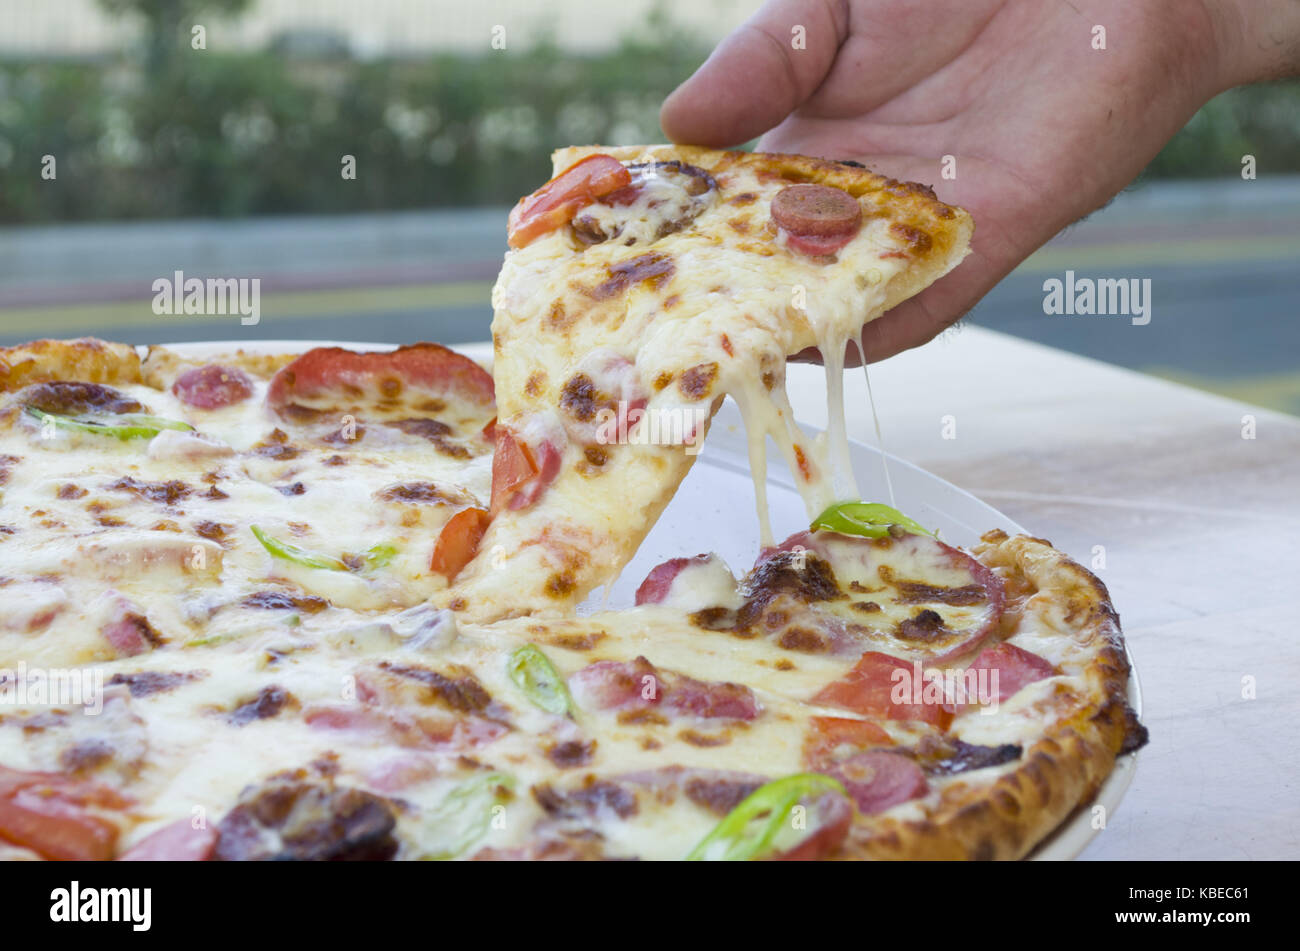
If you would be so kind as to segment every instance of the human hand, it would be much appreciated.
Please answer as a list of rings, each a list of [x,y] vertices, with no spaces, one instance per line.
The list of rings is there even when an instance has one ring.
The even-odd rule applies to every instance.
[[[1278,0],[935,0],[773,0],[723,42],[701,68],[666,99],[661,112],[662,127],[674,141],[711,146],[735,145],[762,134],[758,149],[857,160],[892,178],[933,184],[940,198],[971,211],[976,227],[970,256],[947,277],[863,328],[863,349],[869,362],[927,342],[959,318],[1020,262],[1064,227],[1101,206],[1126,186],[1205,101],[1229,86],[1293,71],[1300,41],[1300,3]],[[796,26],[804,28],[804,49],[794,44]],[[952,178],[943,177],[944,156],[951,156]],[[1097,26],[1105,29],[1105,49],[1099,49]]]

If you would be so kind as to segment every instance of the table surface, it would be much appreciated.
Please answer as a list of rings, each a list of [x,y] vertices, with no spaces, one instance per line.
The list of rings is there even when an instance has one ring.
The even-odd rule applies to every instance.
[[[1151,743],[1143,750],[1129,791],[1083,859],[1292,859],[1300,857],[1300,652],[1293,603],[1300,586],[1300,420],[977,328],[958,328],[933,343],[870,368],[886,449],[971,492],[1097,572],[1112,593],[1139,674]],[[818,366],[791,366],[788,384],[797,419],[817,427],[826,425],[825,374]],[[863,372],[849,370],[845,384],[850,437],[877,444]],[[858,473],[865,494],[873,487]]]

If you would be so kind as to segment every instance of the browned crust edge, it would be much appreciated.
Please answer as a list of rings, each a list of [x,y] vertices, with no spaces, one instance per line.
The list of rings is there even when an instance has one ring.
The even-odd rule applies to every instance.
[[[110,385],[141,382],[141,363],[135,348],[128,345],[87,337],[72,339],[41,339],[10,347],[0,348],[0,392],[11,392],[32,384],[55,381],[75,381]]]
[[[989,785],[970,787],[944,798],[936,811],[922,820],[901,820],[884,816],[858,818],[839,859],[1015,859],[1024,857],[1080,805],[1091,799],[1112,770],[1126,737],[1129,721],[1127,686],[1130,671],[1118,618],[1104,584],[1096,576],[1041,539],[995,532],[987,533],[975,552],[986,565],[1003,570],[1012,585],[1021,584],[1048,595],[1063,611],[1072,639],[1092,655],[1081,674],[1087,684],[1083,702],[1024,751],[1020,766]]]

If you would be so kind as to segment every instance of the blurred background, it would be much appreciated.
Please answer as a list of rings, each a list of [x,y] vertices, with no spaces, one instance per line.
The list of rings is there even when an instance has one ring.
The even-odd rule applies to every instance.
[[[291,338],[461,342],[488,338],[490,287],[504,251],[505,216],[512,202],[549,176],[549,149],[563,144],[661,141],[656,112],[662,99],[759,0],[519,0],[0,0],[0,346],[40,336],[97,335],[135,343],[226,338]],[[1300,82],[1290,81],[1232,90],[1205,106],[1127,191],[1105,209],[1067,230],[1004,281],[968,318],[973,323],[1293,413],[1300,409]],[[1042,281],[1070,269],[1082,276],[1152,278],[1154,307],[1151,324],[1044,316]],[[230,317],[158,316],[150,307],[152,282],[180,270],[188,277],[260,277],[261,322],[247,327]],[[1257,178],[1242,180],[1244,155],[1255,156]],[[341,175],[343,156],[355,157],[355,179]]]

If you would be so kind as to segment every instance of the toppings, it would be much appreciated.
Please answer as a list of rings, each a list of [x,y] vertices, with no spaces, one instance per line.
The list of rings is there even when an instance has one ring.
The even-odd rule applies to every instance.
[[[453,788],[441,803],[423,816],[421,824],[426,835],[420,838],[425,851],[420,857],[429,860],[443,860],[456,858],[464,853],[488,832],[494,812],[510,800],[515,783],[513,778],[505,774],[495,772],[473,778]],[[423,844],[430,839],[432,843],[429,847]]]
[[[631,184],[632,176],[622,163],[607,154],[595,154],[579,161],[529,195],[521,199],[508,216],[508,243],[511,248],[518,249],[570,222],[576,213],[600,198]]]
[[[210,858],[219,838],[218,830],[205,825],[195,828],[191,819],[186,818],[162,827],[148,836],[119,857],[119,861],[204,861]]]
[[[915,677],[914,664],[883,653],[868,651],[845,676],[821,689],[811,700],[816,703],[842,707],[864,716],[892,720],[918,720],[943,728],[951,722],[953,707],[941,689],[927,698],[918,684],[916,692],[922,694],[918,703],[907,683]]]
[[[42,427],[50,426],[58,430],[76,433],[86,433],[115,438],[122,441],[144,438],[151,439],[164,430],[176,430],[191,431],[193,427],[179,421],[137,413],[130,413],[97,417],[70,417],[46,412],[28,403],[25,408],[28,415],[37,420]]]
[[[706,170],[678,161],[633,164],[627,167],[631,177],[631,183],[583,209],[572,220],[573,235],[585,246],[615,239],[624,246],[653,241],[686,228],[707,208],[716,195],[717,183]]]
[[[261,785],[245,789],[235,807],[218,824],[219,837],[213,857],[218,860],[306,860],[357,861],[392,859],[399,845],[393,834],[396,823],[395,811],[387,801],[360,789],[335,785],[327,780],[310,780],[280,775]]]
[[[832,255],[841,249],[860,229],[863,212],[858,201],[846,192],[830,186],[810,184],[797,184],[785,188],[774,197],[771,204],[772,220],[786,233],[788,243],[792,248],[812,256]]]
[[[931,536],[935,535],[896,509],[879,503],[845,502],[831,506],[813,521],[811,528],[814,532],[824,530],[846,535],[854,535],[872,538],[883,538],[890,534],[890,527],[896,527],[907,533]]]
[[[544,439],[530,447],[505,426],[498,424],[495,428],[496,445],[493,460],[491,502],[491,513],[495,514],[503,509],[517,510],[533,505],[559,474],[562,460],[561,452],[554,443]]]
[[[189,369],[178,375],[171,388],[178,399],[190,406],[207,410],[218,409],[233,405],[250,397],[253,391],[252,380],[240,369],[213,364],[201,367]]]
[[[139,606],[123,598],[111,598],[108,616],[100,629],[102,635],[114,649],[118,656],[135,656],[162,645],[165,641],[156,629],[152,626]]]
[[[992,647],[986,648],[977,656],[968,669],[972,671],[988,671],[997,691],[997,703],[1003,702],[1027,685],[1056,675],[1057,671],[1051,663],[1039,656],[1009,643],[1002,643]]]
[[[447,578],[449,582],[473,559],[491,519],[490,513],[482,509],[471,507],[460,510],[450,518],[439,535],[430,559],[430,570]]]
[[[854,754],[846,758],[823,766],[824,772],[840,780],[861,813],[869,815],[925,795],[929,789],[923,770],[914,761],[898,753],[881,750],[873,750]]]
[[[588,292],[596,300],[603,300],[622,295],[629,289],[643,282],[656,291],[674,275],[676,267],[671,257],[660,252],[649,252],[609,265],[606,269],[608,277]]]
[[[438,344],[419,343],[384,352],[356,352],[336,347],[314,348],[281,369],[272,380],[267,393],[267,406],[284,416],[297,418],[310,403],[331,411],[363,402],[385,407],[398,406],[408,387],[417,390],[421,397],[436,396],[467,401],[486,418],[492,415],[494,404],[494,385],[490,374],[472,360]]]
[[[693,565],[703,565],[712,562],[716,556],[709,554],[702,554],[690,558],[682,557],[674,558],[660,564],[653,568],[639,586],[635,594],[635,605],[662,603],[667,599],[674,583],[683,570]]]
[[[396,547],[390,544],[382,543],[373,546],[362,556],[344,555],[342,559],[311,551],[273,537],[254,524],[250,530],[265,550],[273,558],[311,569],[342,571],[372,570],[384,567],[397,553]]]
[[[754,720],[762,709],[749,687],[734,683],[699,681],[682,674],[660,671],[643,656],[629,662],[604,661],[595,663],[575,673],[569,680],[584,707],[607,710],[655,710],[674,715],[713,719]]]
[[[95,813],[98,809],[121,809],[129,804],[126,800],[106,787],[71,779],[58,773],[24,772],[0,766],[0,839],[31,850],[50,860],[107,860],[113,856],[119,829],[115,823]]]
[[[812,773],[805,773],[783,778],[759,787],[738,805],[686,856],[687,860],[754,860],[768,858],[814,859],[822,857],[837,848],[847,833],[852,814],[845,801],[845,788],[834,778]],[[806,827],[801,823],[794,821],[793,810],[805,802],[817,812],[812,831],[800,836],[789,834]]]
[[[874,722],[847,718],[818,716],[809,719],[810,732],[805,739],[803,753],[805,762],[815,768],[845,753],[851,753],[874,747],[891,746],[893,742],[888,733]]]
[[[572,700],[564,681],[545,654],[536,645],[528,644],[516,649],[509,657],[508,670],[511,680],[520,688],[534,705],[552,714],[564,716],[572,712]]]
[[[113,388],[95,383],[58,381],[38,384],[28,387],[20,395],[20,401],[26,406],[55,416],[100,415],[116,415],[146,412],[144,405]]]

